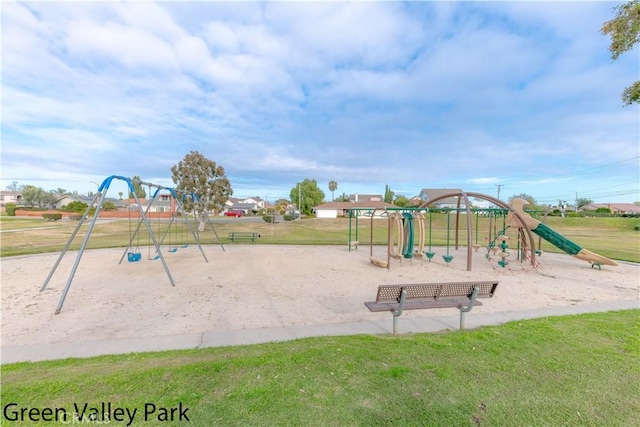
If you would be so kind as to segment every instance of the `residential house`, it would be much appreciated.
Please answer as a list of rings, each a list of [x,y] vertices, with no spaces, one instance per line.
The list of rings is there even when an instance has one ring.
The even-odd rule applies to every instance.
[[[610,210],[612,214],[625,215],[640,215],[640,207],[632,203],[599,203],[583,206],[582,209],[584,211],[594,211],[600,208],[606,208]]]
[[[463,191],[460,189],[422,189],[418,197],[422,200],[422,203],[428,202],[444,195],[449,194],[455,193],[457,194]],[[434,206],[429,206],[435,208],[452,208],[454,209],[458,207],[458,197],[450,197],[437,201]],[[464,200],[460,200],[460,208],[465,208],[466,206]]]
[[[317,218],[331,218],[335,219],[339,216],[349,216],[350,212],[354,212],[361,217],[371,217],[372,213],[373,213],[374,218],[384,217],[385,208],[389,207],[393,207],[393,205],[380,200],[378,201],[344,202],[329,202],[313,207]]]
[[[384,202],[384,198],[381,195],[377,194],[350,194],[349,197],[349,203],[371,202]]]
[[[175,212],[175,203],[172,194],[158,194],[148,210],[148,212],[158,212],[156,213]],[[130,199],[126,199],[119,201],[117,201],[116,206],[121,205],[125,207],[132,207],[136,205],[136,201],[134,197]],[[148,204],[152,201],[144,198],[139,198],[140,203],[143,210],[147,211]],[[113,200],[111,199],[105,199],[108,200]]]
[[[71,203],[76,202],[81,202],[87,205],[91,205],[94,201],[94,197],[92,197],[76,194],[64,194],[56,198],[53,203],[53,209],[62,209]]]
[[[256,213],[262,209],[264,209],[268,206],[267,202],[259,197],[240,198],[230,197],[225,203],[224,212],[233,211],[241,211],[246,214]]]
[[[18,191],[2,190],[0,193],[0,209],[3,213],[5,210],[7,203],[12,203],[16,205],[22,205],[22,192]]]

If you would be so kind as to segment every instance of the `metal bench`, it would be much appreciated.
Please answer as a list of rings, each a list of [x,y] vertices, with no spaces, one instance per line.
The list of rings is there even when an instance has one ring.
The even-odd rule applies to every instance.
[[[386,285],[379,286],[375,302],[365,302],[365,306],[372,312],[390,311],[393,315],[393,335],[397,334],[397,320],[402,314],[404,310],[429,309],[455,307],[460,310],[460,329],[464,329],[465,313],[471,311],[474,306],[479,306],[483,304],[476,298],[489,298],[493,296],[499,283],[498,281],[477,281],[473,282],[456,282]]]
[[[254,242],[260,237],[260,234],[255,232],[229,232],[228,235],[229,240],[233,242],[233,241],[244,240],[250,240]]]

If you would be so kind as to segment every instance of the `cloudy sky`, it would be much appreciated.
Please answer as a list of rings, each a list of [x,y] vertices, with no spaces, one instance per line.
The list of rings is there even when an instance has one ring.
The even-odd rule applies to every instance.
[[[458,188],[507,198],[525,192],[545,204],[585,197],[598,202],[639,200],[640,125],[639,106],[623,107],[619,94],[640,75],[640,56],[637,48],[613,63],[608,52],[609,39],[600,33],[601,24],[613,16],[614,2],[265,2],[195,2],[2,2],[2,188],[14,182],[86,192],[110,175],[139,176],[148,181],[172,187],[170,168],[193,149],[223,166],[237,196],[287,197],[294,184],[306,178],[316,179],[330,201],[329,180],[338,181],[338,193],[383,193],[386,183],[397,193],[411,197],[424,188]]]

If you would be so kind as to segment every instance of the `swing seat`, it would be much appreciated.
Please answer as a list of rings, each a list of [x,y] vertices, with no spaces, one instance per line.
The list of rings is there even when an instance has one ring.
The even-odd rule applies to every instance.
[[[128,262],[137,262],[141,260],[141,255],[138,251],[138,253],[133,252],[129,252],[127,255]]]
[[[178,250],[177,246],[176,248],[170,248],[168,251],[168,252],[173,253],[177,251]]]
[[[182,244],[182,248],[187,248],[190,246],[188,244],[184,244],[183,246]]]

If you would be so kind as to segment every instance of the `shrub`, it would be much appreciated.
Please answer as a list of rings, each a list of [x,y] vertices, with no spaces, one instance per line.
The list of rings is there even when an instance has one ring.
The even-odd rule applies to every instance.
[[[268,223],[272,223],[274,217],[269,215],[263,215],[263,217],[262,217],[264,221]]]
[[[74,201],[64,206],[63,210],[71,212],[83,212],[87,209],[88,205],[87,204],[80,201]]]
[[[284,218],[285,221],[290,221],[295,220],[296,216],[295,215],[285,214],[283,218]]]
[[[15,216],[15,211],[17,207],[16,204],[12,203],[7,203],[6,206],[6,212],[8,216]]]
[[[58,213],[50,214],[44,213],[46,214],[42,214],[43,218],[48,221],[56,221],[61,219],[63,215]]]
[[[101,207],[102,210],[108,211],[112,211],[117,209],[117,208],[113,202],[109,201],[104,201]]]

